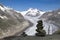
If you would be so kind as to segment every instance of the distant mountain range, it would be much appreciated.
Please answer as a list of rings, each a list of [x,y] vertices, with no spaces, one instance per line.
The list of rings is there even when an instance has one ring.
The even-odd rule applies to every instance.
[[[42,11],[41,11],[35,8],[30,8],[26,11],[23,11],[21,12],[23,16],[24,15],[32,17],[36,17],[41,15],[46,12]]]

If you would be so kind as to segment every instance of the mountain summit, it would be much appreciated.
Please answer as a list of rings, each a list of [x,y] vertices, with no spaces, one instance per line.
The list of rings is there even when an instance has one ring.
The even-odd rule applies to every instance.
[[[40,15],[40,11],[37,9],[30,8],[26,11],[29,11],[25,14],[28,16],[33,16],[31,17],[39,16]]]
[[[24,11],[21,12],[24,17],[24,15],[27,16],[36,17],[41,15],[45,13],[44,11],[40,11],[39,9],[35,8],[29,8],[28,10]]]
[[[4,11],[5,10],[3,5],[1,3],[0,5],[0,10]]]

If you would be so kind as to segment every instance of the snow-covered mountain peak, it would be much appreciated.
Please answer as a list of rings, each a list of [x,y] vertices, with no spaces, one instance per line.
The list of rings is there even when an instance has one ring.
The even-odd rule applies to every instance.
[[[34,17],[39,16],[45,12],[39,10],[36,8],[29,8],[27,11],[26,15],[29,16]]]
[[[33,8],[29,8],[28,11],[34,10],[33,9]]]
[[[3,5],[1,3],[0,5],[0,10],[4,11],[5,10]]]
[[[0,5],[0,10],[4,11],[7,10],[11,10],[12,8],[7,7],[1,4]]]
[[[46,12],[40,10],[36,8],[28,8],[30,9],[20,12],[23,16],[27,16],[34,17],[40,16]]]
[[[8,10],[13,10],[13,8],[8,7],[4,6],[5,9]]]
[[[34,8],[30,8],[26,11],[35,12],[40,11],[38,9]]]

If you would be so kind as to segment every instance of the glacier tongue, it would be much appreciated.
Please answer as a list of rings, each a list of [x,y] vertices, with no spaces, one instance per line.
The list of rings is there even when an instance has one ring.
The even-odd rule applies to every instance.
[[[30,27],[27,30],[25,30],[26,34],[28,34],[29,36],[34,36],[36,32],[36,25],[37,25],[37,21],[41,19],[33,18],[33,17],[28,17],[28,16],[25,16],[26,19],[27,19],[33,23],[33,26],[32,27]],[[56,27],[55,25],[46,22],[43,22],[43,26],[45,27],[43,28],[46,31],[46,34],[52,35],[54,32],[57,31],[58,27]],[[50,27],[50,28],[49,27]],[[48,31],[49,30],[49,31]],[[49,32],[49,33],[48,33]]]
[[[36,31],[35,32],[37,21],[38,20],[34,20],[37,18],[33,18],[26,16],[24,17],[33,23],[33,26],[28,28],[29,29],[25,30],[26,34],[31,35],[35,35]]]

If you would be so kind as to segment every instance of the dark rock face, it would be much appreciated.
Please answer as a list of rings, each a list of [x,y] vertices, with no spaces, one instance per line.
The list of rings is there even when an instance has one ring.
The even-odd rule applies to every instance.
[[[36,36],[41,36],[42,37],[46,35],[45,29],[44,31],[43,28],[43,24],[42,20],[39,20],[37,25],[36,28],[37,26],[36,32],[37,30]]]
[[[24,31],[21,35],[21,36],[26,37],[27,35]]]

